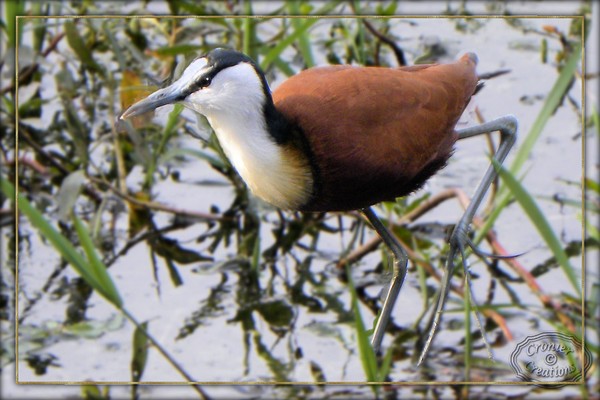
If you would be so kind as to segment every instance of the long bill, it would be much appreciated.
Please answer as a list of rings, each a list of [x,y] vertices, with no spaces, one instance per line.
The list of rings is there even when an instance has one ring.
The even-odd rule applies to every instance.
[[[147,97],[135,103],[126,110],[120,117],[121,120],[140,115],[154,110],[161,106],[173,104],[184,99],[186,95],[179,81],[167,87],[159,90],[158,90]]]

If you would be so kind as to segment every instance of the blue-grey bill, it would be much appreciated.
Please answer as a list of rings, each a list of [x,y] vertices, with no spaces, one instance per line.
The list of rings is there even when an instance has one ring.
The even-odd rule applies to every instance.
[[[137,102],[127,109],[120,117],[122,120],[152,111],[162,106],[175,103],[181,99],[181,92],[178,87],[169,86],[153,93],[144,99]]]

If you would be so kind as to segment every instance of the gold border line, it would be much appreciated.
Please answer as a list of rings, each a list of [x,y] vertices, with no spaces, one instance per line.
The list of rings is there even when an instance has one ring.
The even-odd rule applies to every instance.
[[[221,386],[229,385],[250,386],[276,385],[287,386],[309,385],[314,386],[350,386],[354,385],[375,386],[439,386],[456,385],[479,386],[533,386],[542,384],[546,386],[571,386],[584,384],[586,380],[585,371],[582,370],[581,382],[534,382],[512,381],[488,381],[484,382],[474,381],[406,381],[374,382],[359,381],[301,382],[257,381],[241,382],[219,381],[196,381],[192,382],[178,381],[144,381],[140,382],[124,381],[19,381],[18,323],[19,279],[19,240],[18,236],[19,212],[17,197],[19,190],[18,176],[19,172],[19,124],[19,52],[19,21],[30,19],[86,19],[214,19],[218,18],[237,19],[249,18],[254,19],[296,18],[301,19],[342,19],[362,19],[366,18],[389,19],[564,19],[581,20],[582,24],[581,39],[581,68],[582,112],[581,117],[582,139],[582,182],[581,186],[582,202],[581,210],[582,214],[582,296],[581,301],[582,333],[581,364],[583,368],[585,361],[585,291],[586,267],[585,262],[586,206],[585,208],[586,147],[585,130],[586,126],[585,67],[585,15],[544,15],[524,14],[503,16],[499,15],[435,15],[431,16],[423,15],[329,15],[213,15],[209,16],[179,15],[58,15],[44,16],[38,15],[16,16],[15,77],[15,180],[14,214],[15,222],[15,300],[15,384],[20,385],[147,385],[198,385]]]

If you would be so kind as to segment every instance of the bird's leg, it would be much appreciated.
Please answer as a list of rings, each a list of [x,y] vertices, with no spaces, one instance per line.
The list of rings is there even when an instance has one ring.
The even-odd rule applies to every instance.
[[[449,240],[450,249],[446,263],[441,285],[434,312],[431,316],[428,325],[429,334],[422,351],[418,364],[422,363],[429,349],[441,317],[449,289],[449,282],[454,270],[454,260],[460,252],[466,276],[468,276],[468,264],[464,253],[465,245],[469,245],[468,230],[476,211],[483,199],[487,190],[498,174],[494,165],[490,165],[475,192],[464,214],[454,229]],[[458,140],[492,132],[499,131],[502,136],[498,150],[494,156],[498,163],[502,164],[516,140],[517,126],[517,119],[512,116],[507,116],[475,126],[458,130]]]
[[[389,321],[391,313],[405,278],[407,271],[408,256],[395,236],[390,230],[386,228],[370,207],[360,210],[365,216],[394,255],[393,271],[393,275],[390,281],[389,287],[376,323],[371,341],[371,343],[376,353],[379,352],[384,333]]]

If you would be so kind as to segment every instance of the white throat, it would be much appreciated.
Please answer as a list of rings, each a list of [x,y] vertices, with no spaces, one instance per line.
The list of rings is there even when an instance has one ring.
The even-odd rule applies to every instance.
[[[278,208],[295,210],[307,203],[312,192],[312,175],[307,160],[300,160],[296,154],[279,145],[270,137],[263,114],[264,94],[260,79],[250,64],[240,64],[221,71],[214,79],[211,85],[213,97],[203,102],[201,107],[194,101],[193,94],[190,102],[186,105],[195,109],[205,115],[214,130],[225,153],[239,174],[255,195]]]

